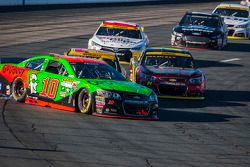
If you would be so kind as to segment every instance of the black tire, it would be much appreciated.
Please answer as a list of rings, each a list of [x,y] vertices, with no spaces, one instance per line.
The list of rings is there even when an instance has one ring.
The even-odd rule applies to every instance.
[[[24,102],[27,95],[27,91],[24,84],[23,80],[21,78],[17,78],[13,81],[12,86],[12,95],[15,101],[20,102]]]
[[[79,94],[78,97],[77,102],[79,111],[86,114],[91,114],[92,112],[92,108],[93,98],[91,93],[86,89],[82,89]]]

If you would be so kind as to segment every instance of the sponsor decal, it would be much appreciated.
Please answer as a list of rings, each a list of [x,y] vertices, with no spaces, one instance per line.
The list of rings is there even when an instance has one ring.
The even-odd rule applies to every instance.
[[[105,102],[100,101],[96,101],[96,106],[102,106],[102,108],[105,104]]]
[[[96,111],[97,113],[102,114],[102,108],[100,108],[96,107]]]
[[[10,85],[7,85],[6,88],[6,95],[10,95]]]
[[[199,32],[193,32],[192,35],[200,36],[202,34]]]
[[[105,102],[105,98],[102,96],[96,96],[96,102]]]
[[[73,88],[73,86],[71,82],[61,82],[61,86],[64,87],[69,88]]]
[[[61,83],[61,91],[63,92],[61,97],[66,97],[66,94],[63,93],[70,93],[74,90],[77,90],[77,86],[79,82],[79,81],[70,80],[66,79],[63,79]]]
[[[66,97],[66,92],[62,91],[60,93],[61,98],[62,97]]]
[[[150,82],[149,80],[146,85],[149,86],[153,85],[152,84],[151,80]]]
[[[108,104],[110,105],[114,105],[115,103],[115,101],[113,100],[108,100]]]
[[[30,77],[30,88],[31,94],[37,93],[37,84],[38,86],[37,79],[37,75],[35,74],[31,74]]]
[[[177,80],[173,78],[169,79],[170,82],[176,82]]]
[[[144,110],[145,109],[142,109],[136,113],[139,115],[148,116],[149,112]]]
[[[22,69],[22,68],[11,65],[6,65],[4,66],[3,67],[2,72],[5,73],[15,75],[22,75],[24,71],[24,69]]]

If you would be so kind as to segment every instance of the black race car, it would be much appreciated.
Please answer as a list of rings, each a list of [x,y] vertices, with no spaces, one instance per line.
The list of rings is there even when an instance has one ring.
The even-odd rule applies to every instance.
[[[227,27],[224,23],[222,18],[219,15],[215,14],[196,12],[187,12],[183,17],[178,25],[174,27],[171,36],[171,46],[192,47],[201,46],[207,48],[222,49],[227,43],[227,36],[228,32]]]

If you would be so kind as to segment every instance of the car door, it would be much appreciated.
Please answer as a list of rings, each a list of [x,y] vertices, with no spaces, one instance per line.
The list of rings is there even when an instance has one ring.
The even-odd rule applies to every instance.
[[[38,73],[36,77],[38,81],[37,85],[37,89],[38,97],[39,99],[51,102],[54,102],[66,97],[66,92],[63,96],[63,94],[61,94],[62,85],[61,84],[66,78],[67,80],[68,73],[65,67],[60,61],[56,60],[48,60],[46,67],[39,73]]]

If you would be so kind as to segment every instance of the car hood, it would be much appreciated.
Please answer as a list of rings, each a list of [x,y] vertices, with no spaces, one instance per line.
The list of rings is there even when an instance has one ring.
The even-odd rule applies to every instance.
[[[197,76],[197,77],[202,75],[202,72],[198,69],[186,68],[170,67],[164,67],[148,66],[143,67],[150,73],[158,75],[169,76],[183,77],[186,78],[193,77]]]
[[[141,39],[136,39],[123,37],[109,36],[95,36],[94,38],[93,36],[93,41],[102,46],[110,47],[123,48],[130,48],[137,47],[139,45],[143,44],[143,40]]]
[[[228,25],[239,25],[246,24],[250,21],[249,20],[248,18],[234,17],[225,16],[224,18],[224,22]]]
[[[125,92],[135,93],[142,94],[149,96],[152,92],[153,91],[148,88],[143,86],[129,81],[125,81],[107,80],[103,80],[91,79],[87,79],[86,81],[85,79],[85,83],[90,89],[91,87],[92,91],[96,91],[98,89],[108,90],[112,91]]]
[[[191,26],[178,26],[173,30],[180,33],[183,33],[185,35],[196,35],[200,36],[200,35],[204,36],[213,34],[214,32],[219,31],[215,28],[214,28],[203,26],[195,26],[189,25]]]

